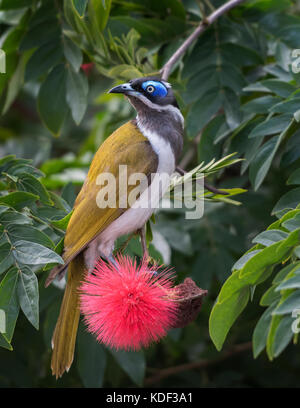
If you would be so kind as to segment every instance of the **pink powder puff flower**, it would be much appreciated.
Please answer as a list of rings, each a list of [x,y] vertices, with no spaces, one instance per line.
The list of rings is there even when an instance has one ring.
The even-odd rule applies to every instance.
[[[145,258],[138,267],[135,260],[125,256],[119,256],[116,260],[116,266],[101,259],[97,262],[93,273],[87,276],[80,289],[81,311],[84,315],[88,330],[96,336],[98,341],[112,348],[130,350],[128,349],[138,350],[142,347],[147,347],[151,342],[155,342],[167,334],[167,330],[171,328],[176,319],[177,304],[176,300],[176,291],[173,287],[171,270],[161,270],[158,274],[152,273],[158,268],[148,266]]]
[[[81,67],[81,68],[84,72],[86,76],[90,76],[89,75],[93,68],[94,64],[95,63],[84,63],[86,64],[82,64]]]

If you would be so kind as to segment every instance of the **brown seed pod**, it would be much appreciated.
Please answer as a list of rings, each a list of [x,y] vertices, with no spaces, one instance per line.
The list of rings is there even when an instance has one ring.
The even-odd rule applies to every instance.
[[[207,295],[208,291],[202,289],[198,287],[194,281],[190,278],[186,278],[183,283],[179,284],[176,288],[176,302],[178,302],[177,319],[172,326],[174,328],[180,328],[184,327],[194,320],[195,320],[201,308],[203,300],[203,297]]]

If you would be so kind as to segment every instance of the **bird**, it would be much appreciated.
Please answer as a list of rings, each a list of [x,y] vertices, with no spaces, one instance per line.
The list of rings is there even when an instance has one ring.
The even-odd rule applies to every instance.
[[[159,177],[164,174],[171,176],[174,172],[183,148],[184,120],[170,83],[154,76],[136,78],[112,88],[109,93],[124,95],[136,112],[136,117],[119,127],[101,144],[93,159],[83,185],[75,201],[73,211],[68,224],[64,241],[63,264],[56,267],[51,271],[46,281],[46,287],[56,278],[61,279],[67,271],[66,285],[59,315],[52,338],[52,355],[51,364],[52,374],[58,378],[62,376],[64,372],[68,372],[73,361],[77,333],[80,316],[79,299],[79,288],[87,271],[91,273],[97,260],[101,257],[114,264],[113,250],[116,239],[127,234],[141,231],[157,206],[158,202],[169,186],[169,180]],[[121,206],[120,202],[124,198],[119,190],[116,195],[116,206],[106,207],[99,202],[99,187],[97,183],[99,176],[109,173],[121,184],[120,166],[127,166],[127,182],[132,174],[142,174],[147,177],[148,185],[143,187],[132,205]],[[132,192],[134,187],[128,184],[128,193]]]

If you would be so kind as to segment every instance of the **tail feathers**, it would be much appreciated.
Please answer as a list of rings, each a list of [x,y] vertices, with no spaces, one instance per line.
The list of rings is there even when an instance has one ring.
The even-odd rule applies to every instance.
[[[52,374],[56,376],[56,379],[62,376],[65,371],[68,371],[73,361],[76,338],[80,316],[79,301],[79,294],[78,289],[84,277],[85,269],[84,259],[82,254],[80,254],[69,264],[68,273],[68,279],[59,315],[52,339],[52,346],[53,350],[51,364]]]

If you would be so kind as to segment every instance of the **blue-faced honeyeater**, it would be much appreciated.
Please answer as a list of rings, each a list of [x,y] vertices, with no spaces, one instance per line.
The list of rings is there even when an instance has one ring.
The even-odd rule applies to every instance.
[[[156,180],[155,175],[166,173],[170,175],[174,172],[177,162],[182,150],[183,140],[183,117],[179,109],[170,84],[155,77],[145,77],[132,80],[113,88],[108,92],[124,94],[137,112],[136,118],[126,123],[109,136],[100,146],[93,159],[83,186],[76,199],[73,212],[68,225],[65,237],[63,257],[65,264],[52,270],[47,280],[46,285],[50,284],[55,277],[62,277],[68,268],[68,273],[66,286],[59,316],[53,336],[52,343],[53,351],[51,364],[52,372],[57,378],[70,369],[73,359],[76,338],[80,315],[78,289],[84,277],[85,271],[92,271],[97,259],[101,257],[113,262],[114,241],[121,236],[134,232],[142,228],[154,211],[155,206],[168,186],[164,184],[155,198],[147,208],[122,208],[117,204],[121,201],[120,193],[117,194],[116,206],[112,208],[99,205],[97,198],[99,187],[96,182],[98,175],[109,171],[118,181],[119,175],[119,165],[127,165],[127,177],[135,173],[144,173],[149,180],[148,189]],[[133,186],[128,186],[129,194]]]

